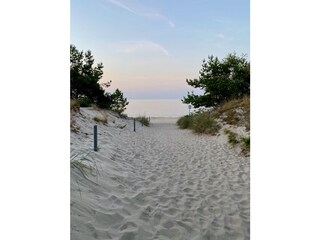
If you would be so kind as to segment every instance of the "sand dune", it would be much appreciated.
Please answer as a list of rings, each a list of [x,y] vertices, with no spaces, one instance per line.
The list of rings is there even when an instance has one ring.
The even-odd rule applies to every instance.
[[[188,130],[180,130],[175,124],[177,119],[151,118],[151,127],[143,127],[137,122],[136,127],[136,132],[133,132],[133,122],[110,115],[108,126],[98,124],[99,152],[93,152],[93,119],[99,112],[92,109],[81,109],[81,113],[75,117],[76,123],[80,128],[80,133],[71,132],[71,154],[75,160],[85,155],[92,160],[87,164],[93,166],[86,179],[78,169],[71,167],[71,239],[77,240],[104,239],[249,239],[250,232],[249,159],[237,155],[226,146],[217,141],[214,137],[194,134]]]

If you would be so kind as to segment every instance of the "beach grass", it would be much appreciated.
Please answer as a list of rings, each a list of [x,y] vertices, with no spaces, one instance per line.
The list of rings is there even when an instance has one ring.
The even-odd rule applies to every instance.
[[[151,125],[150,124],[149,118],[148,118],[145,116],[139,116],[135,119],[138,121],[142,123],[142,125],[147,126]]]
[[[238,139],[238,135],[235,133],[227,129],[224,130],[225,133],[228,137],[228,141],[231,145],[235,146],[236,144],[240,143],[240,140]]]
[[[101,112],[100,115],[95,116],[93,119],[94,121],[99,122],[106,125],[107,123],[108,125],[108,117],[107,113],[103,112]]]
[[[75,99],[71,99],[70,102],[70,110],[75,112],[79,112],[80,110],[80,105],[79,101]]]
[[[81,154],[76,154],[72,153],[71,156],[70,165],[71,169],[77,169],[80,173],[85,179],[90,180],[88,174],[89,173],[93,176],[97,176],[99,175],[99,171],[96,162],[91,158],[90,158],[89,154],[79,155]]]
[[[186,115],[178,119],[177,124],[181,129],[192,129],[193,123],[193,117],[188,115]]]
[[[191,115],[187,115],[182,117],[178,119],[177,124],[181,129],[191,129],[196,133],[202,133],[207,134],[214,135],[219,132],[220,127],[219,125],[214,119],[211,115],[210,112],[198,112],[200,113],[195,113]]]
[[[233,99],[225,102],[216,107],[212,113],[213,117],[215,118],[219,118],[225,122],[226,123],[232,125],[245,126],[247,130],[250,130],[250,97],[248,96],[244,96],[244,97],[237,99]]]
[[[242,145],[242,153],[246,156],[248,156],[250,153],[250,137],[244,137],[241,139]]]

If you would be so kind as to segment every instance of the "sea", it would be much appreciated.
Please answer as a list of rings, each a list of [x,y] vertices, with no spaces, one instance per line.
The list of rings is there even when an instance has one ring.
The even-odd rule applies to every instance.
[[[183,116],[189,114],[189,107],[187,104],[183,104],[180,99],[144,99],[142,100],[134,99],[129,100],[129,105],[127,105],[127,108],[124,113],[128,115],[128,117],[136,117],[140,116],[153,117],[164,117],[175,118]]]

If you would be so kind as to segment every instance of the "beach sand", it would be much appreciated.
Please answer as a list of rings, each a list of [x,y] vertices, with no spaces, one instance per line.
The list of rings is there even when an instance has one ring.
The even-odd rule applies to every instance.
[[[87,179],[79,169],[71,167],[71,239],[76,240],[105,239],[226,239],[250,239],[250,167],[249,158],[241,156],[212,136],[194,134],[189,130],[180,130],[175,123],[177,119],[173,118],[151,118],[151,125],[147,128],[136,121],[136,132],[133,131],[133,120],[121,119],[109,112],[108,126],[93,121],[94,116],[100,115],[99,111],[89,108],[83,108],[74,116],[75,124],[80,128],[78,133],[71,131],[71,156],[73,160],[79,160],[85,156],[92,162],[82,162],[93,167],[86,170]],[[98,127],[98,152],[93,152],[93,127],[96,123]]]

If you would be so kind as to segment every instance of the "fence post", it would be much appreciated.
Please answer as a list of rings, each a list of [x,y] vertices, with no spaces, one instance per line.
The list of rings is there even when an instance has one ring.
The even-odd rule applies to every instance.
[[[98,141],[97,136],[97,125],[94,125],[94,151],[98,151],[97,142]]]
[[[134,120],[134,133],[136,131],[135,126],[135,117]]]

